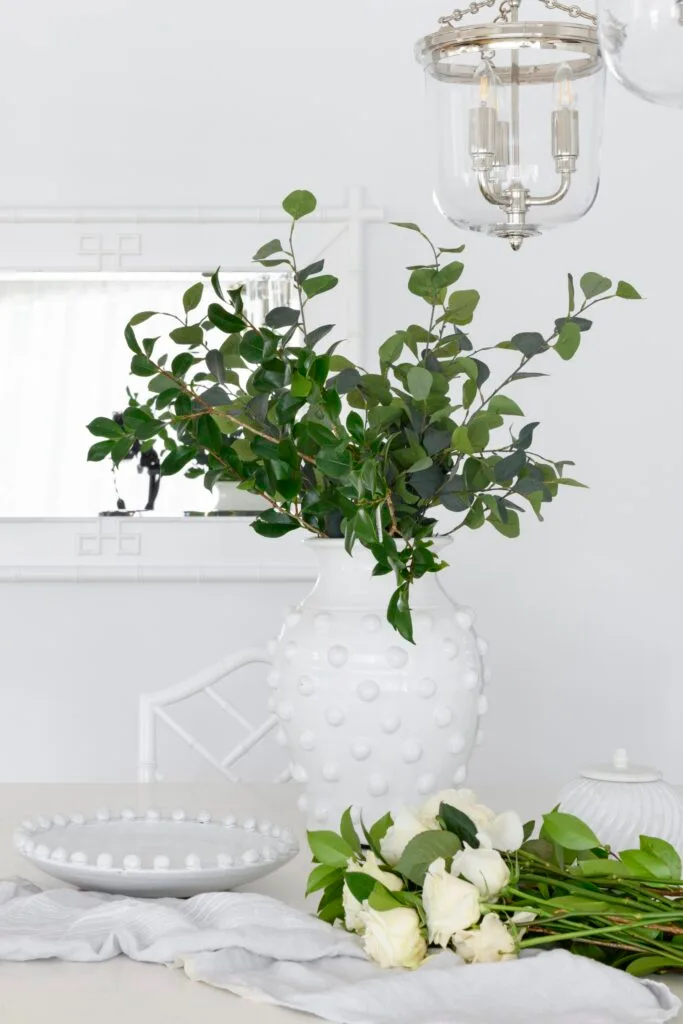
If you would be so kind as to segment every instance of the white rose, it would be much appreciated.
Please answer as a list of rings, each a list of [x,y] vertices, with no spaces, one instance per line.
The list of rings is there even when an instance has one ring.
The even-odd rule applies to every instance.
[[[517,954],[515,940],[496,914],[490,913],[484,917],[479,928],[475,930],[463,932],[455,936],[454,942],[456,951],[464,960],[470,963],[491,963],[515,958]]]
[[[439,858],[430,865],[423,884],[423,904],[426,915],[430,942],[445,948],[455,933],[469,928],[478,921],[481,915],[478,890],[475,886],[446,872],[444,858]]]
[[[432,828],[437,828],[436,823],[431,826],[424,825],[408,808],[402,808],[394,817],[394,822],[380,842],[381,854],[388,864],[393,865],[397,864],[408,842],[416,836]]]
[[[367,907],[361,911],[363,930],[363,945],[366,953],[382,967],[403,967],[414,968],[421,964],[427,954],[427,944],[420,930],[419,919],[416,910],[401,907],[380,912]]]
[[[442,791],[431,798],[420,808],[419,817],[427,827],[437,827],[436,820],[441,803],[446,803],[467,815],[477,828],[477,836],[482,846],[505,851],[514,851],[523,844],[523,826],[518,814],[511,810],[498,815],[486,805],[479,804],[473,791],[466,789],[453,789]]]
[[[403,887],[403,882],[399,877],[383,869],[374,852],[367,851],[364,862],[359,864],[352,859],[348,861],[347,867],[348,871],[366,874],[379,881],[390,891],[400,891]],[[352,931],[359,931],[363,928],[361,915],[362,905],[352,893],[345,882],[343,888],[342,899],[344,910],[346,928]]]
[[[474,849],[466,845],[464,849],[455,855],[452,862],[451,873],[456,876],[461,876],[477,887],[480,894],[483,898],[492,898],[502,891],[509,882],[510,874],[508,867],[498,851],[484,848]]]

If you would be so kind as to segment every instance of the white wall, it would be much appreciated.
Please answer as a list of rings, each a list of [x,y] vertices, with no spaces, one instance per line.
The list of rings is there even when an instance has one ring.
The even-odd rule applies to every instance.
[[[677,671],[682,659],[681,549],[678,530],[682,493],[678,447],[681,355],[679,313],[681,208],[675,192],[683,154],[683,114],[643,104],[610,84],[602,193],[587,219],[512,253],[503,243],[468,237],[468,281],[484,294],[476,337],[495,343],[518,330],[542,329],[565,309],[565,271],[595,270],[634,282],[648,303],[601,307],[596,325],[573,364],[561,365],[548,356],[553,378],[518,392],[526,413],[542,422],[543,450],[577,460],[576,473],[592,490],[564,493],[541,526],[530,520],[520,541],[508,542],[492,532],[459,537],[448,584],[459,599],[478,608],[480,629],[491,643],[494,680],[486,744],[476,756],[473,777],[488,786],[504,777],[508,788],[542,775],[552,785],[572,775],[582,762],[605,759],[617,744],[662,767],[673,780],[683,780],[679,738],[683,699]],[[310,187],[328,204],[339,203],[348,184],[362,184],[371,203],[385,207],[387,219],[416,219],[446,244],[459,238],[431,207],[429,162],[423,136],[421,75],[410,52],[416,36],[429,31],[447,4],[432,0],[349,0],[341,6],[313,0],[195,0],[191,5],[178,0],[42,0],[26,5],[0,0],[0,123],[3,127],[2,206],[272,204],[293,187]],[[371,225],[367,240],[366,352],[371,353],[391,331],[420,315],[421,307],[402,289],[401,268],[421,257],[414,238],[385,225]]]

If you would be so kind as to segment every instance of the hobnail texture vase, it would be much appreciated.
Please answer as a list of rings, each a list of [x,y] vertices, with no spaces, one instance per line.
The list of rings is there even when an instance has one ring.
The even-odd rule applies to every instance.
[[[393,808],[420,805],[433,791],[464,783],[473,746],[482,739],[478,720],[487,710],[487,698],[483,695],[485,643],[473,631],[473,612],[454,604],[439,585],[435,574],[427,574],[411,587],[415,645],[404,640],[386,620],[387,605],[395,584],[393,575],[372,577],[373,557],[358,543],[349,557],[341,540],[316,539],[307,541],[319,562],[319,574],[312,593],[288,614],[273,652],[273,666],[268,680],[275,690],[271,703],[280,721],[278,741],[289,748],[291,776],[306,787],[298,803],[313,828],[335,827],[347,806],[370,824]]]

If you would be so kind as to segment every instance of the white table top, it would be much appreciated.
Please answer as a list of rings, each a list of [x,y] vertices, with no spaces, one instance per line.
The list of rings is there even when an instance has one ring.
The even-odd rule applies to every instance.
[[[197,1024],[226,1024],[293,1024],[313,1020],[310,1016],[238,998],[234,995],[188,980],[183,972],[152,964],[137,963],[120,956],[104,963],[85,964],[44,961],[24,963],[0,962],[0,1021],[15,1024],[70,1024],[89,1021],[108,1024]],[[166,785],[140,787],[133,785],[59,785],[0,785],[0,878],[20,875],[46,887],[58,884],[27,863],[13,848],[10,834],[22,819],[44,813],[91,812],[102,806],[114,808],[182,807],[197,810],[206,809],[214,813],[260,814],[294,828],[303,846],[299,855],[281,870],[249,887],[302,907],[304,886],[310,862],[304,842],[304,823],[295,808],[297,786]],[[679,980],[665,979],[683,999],[683,977]]]

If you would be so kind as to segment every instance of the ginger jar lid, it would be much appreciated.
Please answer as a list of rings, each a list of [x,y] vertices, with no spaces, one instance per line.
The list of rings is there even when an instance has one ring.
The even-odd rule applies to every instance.
[[[648,766],[638,765],[629,763],[626,749],[621,748],[616,750],[611,764],[592,766],[581,770],[580,775],[584,778],[597,781],[624,783],[642,783],[657,782],[661,780],[663,774],[658,770]]]

